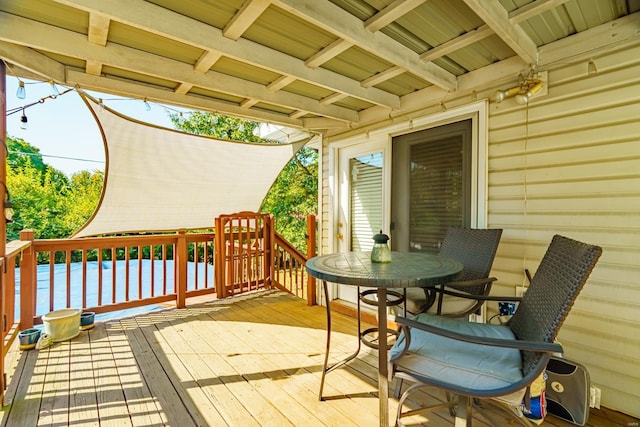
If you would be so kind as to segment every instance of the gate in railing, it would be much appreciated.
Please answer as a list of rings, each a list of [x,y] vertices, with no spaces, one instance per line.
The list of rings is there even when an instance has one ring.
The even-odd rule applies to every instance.
[[[225,268],[215,268],[215,284],[218,297],[225,297],[259,289],[272,287],[273,261],[272,249],[274,240],[273,219],[271,215],[252,212],[241,212],[236,214],[222,215],[216,219],[215,262],[216,266],[225,266]]]

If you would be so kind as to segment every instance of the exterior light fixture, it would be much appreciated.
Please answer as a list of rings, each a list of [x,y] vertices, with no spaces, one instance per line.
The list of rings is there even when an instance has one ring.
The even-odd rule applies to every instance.
[[[516,102],[523,105],[528,103],[530,98],[541,90],[544,85],[543,85],[542,81],[538,80],[532,80],[525,83],[527,84],[520,89],[522,89],[515,97]]]
[[[500,102],[504,101],[505,99],[510,98],[520,93],[521,88],[520,86],[516,86],[505,90],[498,90],[494,96],[494,100],[499,103]]]
[[[505,90],[498,90],[495,94],[493,98],[495,102],[499,103],[509,98],[514,98],[518,103],[523,105],[528,103],[531,97],[540,92],[544,86],[544,82],[537,76],[533,70],[527,76],[521,75],[519,84],[518,85]]]
[[[25,99],[26,97],[26,91],[24,82],[21,80],[19,80],[19,86],[16,93],[16,97],[20,99]]]

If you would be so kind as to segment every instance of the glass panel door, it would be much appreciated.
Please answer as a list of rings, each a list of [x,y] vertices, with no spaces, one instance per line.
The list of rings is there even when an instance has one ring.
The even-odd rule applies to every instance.
[[[341,149],[339,155],[340,183],[339,187],[340,197],[337,231],[337,247],[339,252],[354,251],[370,251],[373,246],[373,236],[385,228],[384,163],[384,150],[374,148],[370,145],[366,147],[350,147]],[[351,286],[337,285],[337,298],[353,302],[357,301],[356,287]]]
[[[451,226],[466,227],[471,226],[471,119],[456,123],[398,137],[393,139],[392,212],[392,246],[394,250],[414,252],[438,253],[446,230]]]

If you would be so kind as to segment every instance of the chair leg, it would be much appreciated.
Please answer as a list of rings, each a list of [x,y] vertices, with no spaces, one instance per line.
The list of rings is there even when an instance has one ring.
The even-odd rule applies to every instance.
[[[408,388],[402,395],[398,402],[398,406],[396,418],[396,426],[402,426],[404,425],[401,420],[401,418],[430,412],[446,408],[450,408],[457,403],[454,401],[450,401],[435,405],[407,411],[406,412],[402,412],[403,405],[411,393],[421,388],[430,388],[431,386],[421,383],[415,383]]]
[[[472,399],[467,396],[460,395],[458,398],[458,404],[456,410],[456,414],[454,426],[457,427],[472,427]]]
[[[398,399],[400,396],[403,383],[403,379],[399,378],[396,378],[396,381],[393,394],[396,399]]]

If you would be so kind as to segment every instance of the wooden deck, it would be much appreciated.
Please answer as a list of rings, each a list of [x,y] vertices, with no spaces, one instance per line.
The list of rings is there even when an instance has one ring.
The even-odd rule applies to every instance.
[[[161,426],[378,426],[378,408],[375,379],[377,360],[374,352],[366,347],[357,360],[327,376],[326,393],[336,397],[323,402],[317,398],[326,336],[324,307],[307,307],[304,302],[288,294],[270,291],[210,302],[179,310],[171,309],[97,324],[93,330],[83,332],[76,338],[41,351],[12,351],[7,358],[8,380],[7,400],[0,415],[3,426]],[[331,358],[335,360],[349,353],[356,344],[354,319],[335,314]],[[593,411],[588,426],[637,426],[636,420],[614,412]],[[446,411],[410,420],[431,427],[448,426],[452,423]],[[494,424],[480,418],[475,426],[512,425],[514,420],[494,415]],[[572,425],[549,416],[542,426],[568,426]],[[394,414],[398,403],[391,398],[390,409]],[[423,395],[420,400],[437,398]]]

